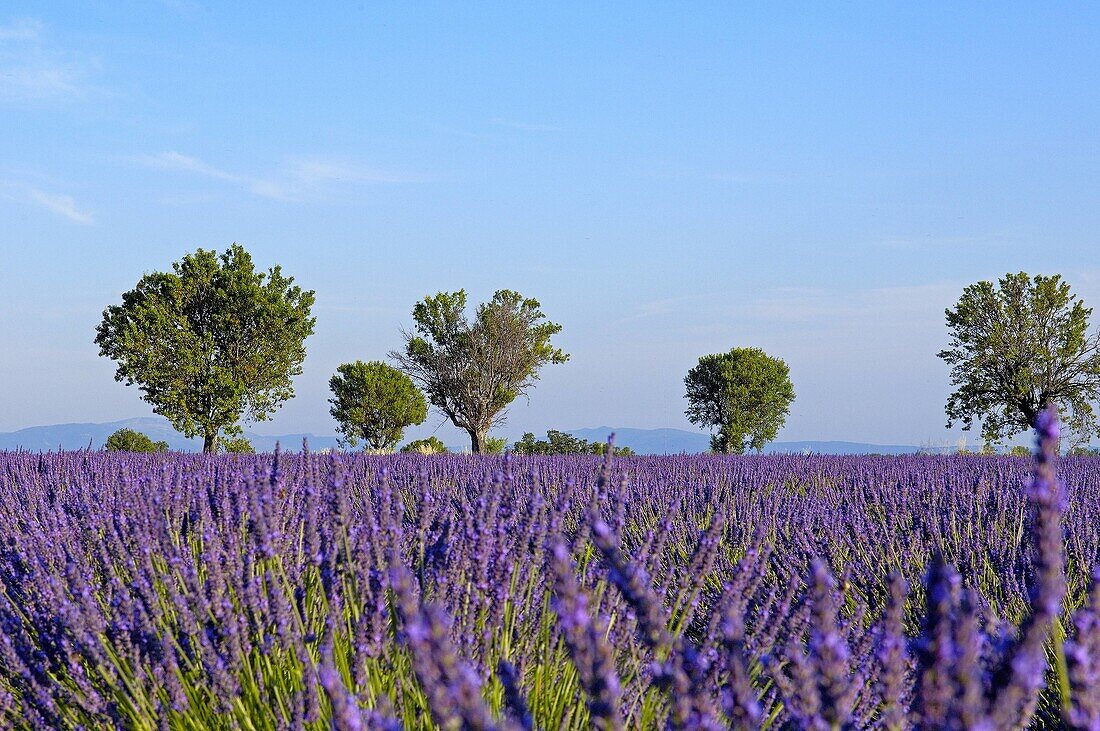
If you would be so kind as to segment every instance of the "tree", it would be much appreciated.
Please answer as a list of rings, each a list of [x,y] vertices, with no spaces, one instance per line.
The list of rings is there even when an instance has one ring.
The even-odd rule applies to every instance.
[[[356,362],[341,364],[328,383],[334,396],[329,401],[332,405],[330,411],[346,441],[354,447],[361,438],[373,450],[393,450],[402,438],[406,427],[423,422],[427,416],[427,405],[423,394],[406,374],[380,361]]]
[[[108,436],[104,448],[108,451],[117,451],[151,453],[167,452],[170,448],[166,441],[154,441],[144,433],[127,428],[122,428]]]
[[[116,381],[138,385],[155,412],[168,418],[177,431],[204,439],[203,452],[216,452],[219,433],[234,435],[241,433],[238,421],[265,421],[281,403],[293,395],[292,377],[300,374],[305,354],[303,342],[313,331],[315,319],[310,316],[315,294],[293,285],[293,278],[284,277],[278,265],[264,273],[255,271],[251,256],[237,243],[221,254],[200,249],[172,265],[172,271],[145,274],[134,289],[122,295],[122,304],[106,308],[95,339],[101,354],[117,361]]]
[[[1100,457],[1100,449],[1080,445],[1072,447],[1068,452],[1068,456]]]
[[[604,455],[607,446],[605,442],[597,441],[591,442],[557,430],[547,430],[547,440],[537,440],[533,433],[524,433],[520,440],[513,444],[513,453],[523,455],[542,455],[583,454]],[[628,447],[615,447],[615,454],[622,456],[632,456],[634,452]]]
[[[509,290],[498,290],[489,302],[479,305],[471,322],[465,314],[467,300],[465,290],[451,293],[441,292],[416,304],[413,311],[414,332],[403,332],[406,349],[389,355],[426,393],[431,404],[469,434],[473,453],[486,453],[489,428],[503,423],[505,408],[518,396],[525,395],[546,363],[564,363],[569,356],[550,344],[551,337],[561,331],[561,326],[546,320],[538,301]]]
[[[685,378],[686,394],[689,404],[686,414],[692,422],[705,428],[717,428],[719,432],[711,437],[712,452],[741,454],[749,447],[760,452],[766,443],[774,439],[784,422],[795,395],[789,376],[788,366],[782,360],[768,356],[763,350],[756,348],[735,348],[726,353],[702,356]]]
[[[500,455],[504,454],[507,444],[507,439],[503,437],[495,437],[487,436],[485,442],[484,454],[495,455]]]
[[[254,454],[255,450],[250,441],[244,437],[228,437],[220,440],[220,449],[227,454]]]
[[[1090,310],[1071,291],[1060,275],[1031,277],[1023,272],[1002,277],[996,286],[984,280],[965,288],[954,309],[946,309],[946,320],[952,336],[951,347],[937,354],[951,366],[951,385],[956,388],[945,404],[949,427],[958,420],[967,431],[975,421],[980,421],[984,440],[998,444],[1011,435],[1034,428],[1039,414],[1051,403],[1063,414],[1063,422],[1077,441],[1085,442],[1100,430],[1092,405],[1100,396],[1100,333],[1087,334]]]
[[[608,445],[607,443],[598,440],[589,444],[589,453],[595,455],[601,456],[605,455]],[[636,455],[629,446],[624,446],[612,445],[613,455],[619,457],[629,457]]]
[[[447,454],[448,450],[441,440],[434,436],[429,436],[428,438],[413,441],[402,447],[400,451],[404,453],[437,454]]]

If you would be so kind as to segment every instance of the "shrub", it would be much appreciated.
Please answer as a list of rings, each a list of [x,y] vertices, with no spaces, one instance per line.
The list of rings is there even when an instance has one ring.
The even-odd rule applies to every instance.
[[[253,446],[247,438],[241,437],[230,437],[221,439],[219,445],[223,452],[230,454],[234,453],[239,454],[254,454],[255,450]]]
[[[154,441],[144,433],[127,428],[122,428],[111,434],[107,439],[104,448],[108,451],[117,451],[151,453],[160,453],[169,451],[169,444],[164,441]]]
[[[413,441],[402,447],[400,451],[404,453],[437,454],[445,454],[449,452],[443,442],[434,436],[430,437]]]

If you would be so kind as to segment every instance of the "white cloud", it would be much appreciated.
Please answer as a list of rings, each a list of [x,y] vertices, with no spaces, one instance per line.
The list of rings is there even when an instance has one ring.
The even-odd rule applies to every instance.
[[[78,209],[73,198],[67,195],[53,194],[48,194],[32,187],[28,192],[30,199],[45,208],[74,222],[86,225],[94,225],[94,218],[89,214]]]
[[[139,155],[132,158],[134,162],[144,166],[158,169],[193,173],[208,177],[231,182],[244,182],[245,178],[214,167],[196,158],[171,151],[151,155]]]
[[[80,74],[72,69],[59,67],[51,68],[24,67],[0,69],[0,95],[10,98],[41,99],[81,95]]]
[[[6,180],[0,179],[0,198],[5,198],[22,205],[33,205],[42,208],[76,223],[84,225],[91,225],[95,224],[94,217],[89,213],[80,209],[72,197],[64,194],[48,193],[35,185],[29,184],[21,180]]]
[[[548,124],[523,122],[499,117],[494,117],[489,121],[492,125],[533,132],[558,132],[563,131],[561,127]]]
[[[31,18],[21,18],[4,25],[0,25],[0,41],[17,40],[32,40],[38,38],[43,28],[43,26],[41,22]]]
[[[197,158],[172,151],[151,155],[141,155],[131,158],[133,162],[151,168],[192,174],[242,186],[257,196],[282,201],[298,201],[323,197],[338,187],[355,184],[393,184],[426,182],[432,180],[432,176],[413,173],[389,171],[372,168],[344,159],[320,157],[287,157],[269,175],[254,175],[230,171],[216,166]]]
[[[23,18],[0,26],[0,100],[19,101],[78,98],[86,95],[94,89],[86,79],[97,64],[95,59],[60,48],[46,38],[45,26],[35,19]]]

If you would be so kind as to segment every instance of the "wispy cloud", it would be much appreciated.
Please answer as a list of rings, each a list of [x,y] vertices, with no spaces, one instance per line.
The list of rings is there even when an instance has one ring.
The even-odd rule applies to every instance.
[[[532,132],[558,132],[563,131],[563,128],[554,125],[541,123],[533,123],[508,119],[499,117],[495,117],[489,120],[492,125]]]
[[[0,41],[17,40],[32,40],[38,38],[43,28],[43,24],[41,22],[31,18],[20,18],[0,26]]]
[[[29,193],[32,199],[40,205],[45,208],[74,222],[91,226],[94,222],[94,218],[88,213],[78,210],[74,199],[67,195],[52,195],[36,189],[30,189]]]
[[[233,171],[210,164],[198,158],[173,151],[156,154],[134,156],[131,160],[137,164],[151,168],[195,175],[241,186],[257,196],[281,201],[298,201],[321,197],[341,186],[352,184],[393,184],[427,182],[435,178],[424,174],[383,170],[369,167],[345,159],[321,157],[287,157],[267,175],[258,175]]]
[[[932,312],[934,321],[939,322],[943,308],[952,302],[952,294],[962,290],[959,283],[946,281],[918,285],[871,288],[863,290],[832,290],[813,288],[779,288],[756,298],[738,302],[729,306],[727,311],[729,315],[753,318],[775,324],[809,324],[819,328],[827,323],[833,325],[865,317],[878,320],[887,312],[898,321],[920,319]]]
[[[95,59],[63,49],[49,40],[45,25],[33,18],[22,18],[0,25],[0,100],[17,101],[80,98],[96,89],[87,79],[98,64]]]
[[[38,187],[16,180],[0,180],[0,196],[27,205],[35,205],[71,221],[84,225],[93,225],[95,221],[94,217],[88,212],[80,208],[72,197],[64,194],[47,192]]]
[[[200,175],[230,182],[245,182],[247,178],[217,168],[196,158],[172,151],[151,155],[138,155],[131,158],[134,162],[147,167],[164,170],[194,173]]]

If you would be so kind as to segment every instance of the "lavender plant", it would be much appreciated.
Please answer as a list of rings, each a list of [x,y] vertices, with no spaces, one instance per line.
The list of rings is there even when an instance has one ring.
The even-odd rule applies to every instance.
[[[1040,419],[1035,462],[1006,457],[693,456],[611,459],[576,455],[485,459],[446,455],[283,454],[213,456],[90,452],[0,454],[0,727],[22,729],[392,729],[396,728],[1097,729],[1100,721],[1100,458],[1056,456],[1057,421],[1050,412]]]

